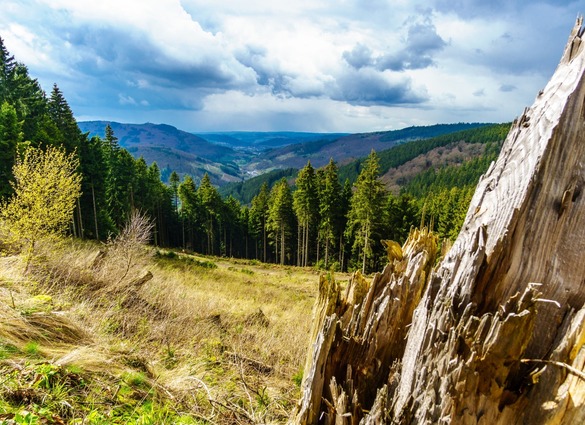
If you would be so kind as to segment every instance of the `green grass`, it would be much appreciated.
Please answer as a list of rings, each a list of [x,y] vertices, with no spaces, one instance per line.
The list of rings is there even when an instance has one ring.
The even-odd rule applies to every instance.
[[[14,419],[26,405],[27,413],[20,416],[32,423],[43,423],[47,410],[68,424],[177,423],[193,424],[204,423],[228,424],[252,414],[257,421],[283,423],[296,402],[308,345],[308,336],[319,274],[313,269],[285,267],[246,260],[232,260],[161,250],[132,270],[138,277],[148,270],[155,277],[138,288],[132,286],[134,274],[119,284],[114,262],[101,266],[107,273],[92,267],[98,247],[90,243],[75,242],[46,253],[37,274],[28,278],[34,285],[20,285],[14,296],[17,309],[11,309],[11,300],[2,289],[2,275],[18,278],[9,264],[0,260],[0,307],[12,315],[0,324],[0,358],[22,365],[12,370],[0,361],[0,375],[9,379],[3,383],[0,378],[0,410]],[[47,294],[42,305],[62,306],[58,313],[48,309],[23,316],[21,306],[38,293]],[[30,388],[32,403],[23,399],[26,394],[14,392],[19,388]],[[244,359],[250,359],[264,367],[259,369]]]

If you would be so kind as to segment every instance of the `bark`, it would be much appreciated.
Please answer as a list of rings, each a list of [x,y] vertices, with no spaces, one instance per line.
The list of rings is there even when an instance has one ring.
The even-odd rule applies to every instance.
[[[496,162],[480,180],[461,231],[451,249],[431,273],[433,236],[424,231],[413,232],[400,253],[392,243],[390,265],[373,279],[365,297],[357,296],[368,285],[355,276],[343,298],[335,288],[320,293],[313,336],[315,341],[309,353],[302,395],[293,423],[380,424],[572,424],[585,422],[585,381],[583,373],[585,362],[585,213],[585,139],[585,54],[582,41],[583,27],[579,17],[556,72],[535,101],[513,125]]]

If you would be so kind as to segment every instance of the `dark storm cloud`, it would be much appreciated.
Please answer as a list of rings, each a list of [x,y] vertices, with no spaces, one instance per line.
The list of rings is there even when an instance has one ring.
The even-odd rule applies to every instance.
[[[359,71],[349,72],[337,79],[335,89],[332,93],[331,98],[335,100],[345,101],[352,104],[361,105],[397,105],[420,104],[427,100],[426,95],[419,94],[412,90],[411,83],[408,78],[404,78],[399,81],[390,81],[382,74],[370,69],[364,69]]]
[[[76,61],[76,71],[85,76],[84,83],[86,87],[93,85],[95,90],[91,100],[98,104],[111,104],[116,102],[129,106],[156,107],[168,109],[190,109],[197,110],[203,107],[202,98],[212,93],[241,87],[241,82],[218,59],[207,56],[197,56],[197,51],[190,55],[186,51],[185,59],[179,60],[168,55],[163,49],[153,44],[142,34],[112,27],[86,28],[72,29],[66,33],[66,40],[76,51],[80,52]]]
[[[178,60],[169,56],[159,47],[154,45],[143,35],[126,31],[116,28],[79,28],[67,40],[83,53],[82,70],[91,73],[97,72],[106,73],[124,73],[155,77],[159,83],[164,84],[168,87],[194,87],[211,88],[220,86],[228,89],[237,85],[233,74],[226,72],[219,61],[212,57],[206,57],[190,60],[187,52],[187,60]],[[198,52],[192,52],[194,57]]]

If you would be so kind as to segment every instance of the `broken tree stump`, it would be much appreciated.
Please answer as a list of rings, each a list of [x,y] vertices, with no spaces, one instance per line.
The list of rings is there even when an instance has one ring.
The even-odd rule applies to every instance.
[[[585,61],[582,18],[578,19],[555,74],[533,103],[512,126],[499,157],[480,180],[461,231],[450,251],[433,270],[432,233],[415,231],[402,249],[402,259],[395,258],[369,285],[357,274],[343,298],[332,282],[321,282],[313,339],[306,366],[301,399],[291,423],[302,424],[564,424],[585,423],[585,381],[582,375],[585,363]]]

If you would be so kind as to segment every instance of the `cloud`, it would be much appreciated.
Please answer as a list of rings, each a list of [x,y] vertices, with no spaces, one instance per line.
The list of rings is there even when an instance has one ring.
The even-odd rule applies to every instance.
[[[502,92],[511,92],[516,90],[518,88],[514,85],[510,84],[502,84],[499,89]]]
[[[347,51],[343,52],[343,58],[348,64],[354,68],[359,70],[361,68],[374,65],[375,62],[372,56],[373,54],[370,48],[358,42],[351,51]]]
[[[366,68],[359,70],[352,70],[338,77],[335,82],[335,87],[332,91],[331,95],[331,99],[346,102],[357,105],[396,105],[421,104],[427,100],[427,96],[423,91],[417,92],[411,88],[411,80],[406,77],[395,77],[387,73],[380,73],[375,70]]]
[[[389,70],[398,71],[421,69],[434,65],[433,55],[443,49],[447,44],[438,34],[435,26],[428,15],[422,22],[415,22],[408,25],[407,34],[402,48],[395,52],[388,52],[375,56],[369,47],[360,43],[356,44],[351,51],[347,51],[343,52],[343,59],[351,66],[356,69],[364,67],[373,67],[381,71]]]
[[[77,115],[88,117],[139,122],[166,122],[187,129],[245,126],[312,128],[343,130],[387,127],[389,120],[407,125],[470,120],[477,121],[512,120],[545,84],[554,69],[577,13],[585,11],[585,0],[556,0],[526,1],[432,0],[423,7],[415,0],[350,0],[334,3],[323,0],[301,0],[290,2],[215,0],[103,0],[96,2],[73,0],[4,0],[0,17],[0,33],[11,53],[29,66],[30,73],[47,89],[56,81]],[[220,108],[219,101],[233,102],[234,108]]]

